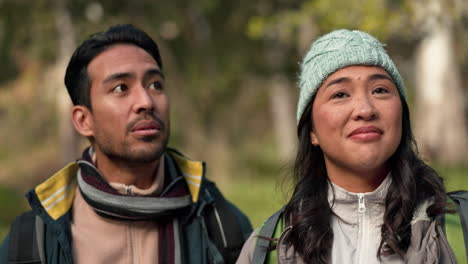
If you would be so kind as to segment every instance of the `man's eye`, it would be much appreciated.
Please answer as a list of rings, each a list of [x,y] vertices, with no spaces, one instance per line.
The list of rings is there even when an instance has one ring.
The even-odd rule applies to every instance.
[[[386,89],[382,87],[379,87],[375,89],[372,93],[375,93],[380,94],[386,93],[390,92]]]
[[[334,94],[332,98],[344,98],[349,96],[349,95],[343,92],[338,92]]]
[[[161,82],[157,81],[158,82],[154,82],[150,84],[149,89],[162,90],[163,88],[163,86]]]
[[[120,93],[124,92],[128,90],[128,87],[126,85],[122,84],[120,84],[113,88],[112,92],[116,93]]]

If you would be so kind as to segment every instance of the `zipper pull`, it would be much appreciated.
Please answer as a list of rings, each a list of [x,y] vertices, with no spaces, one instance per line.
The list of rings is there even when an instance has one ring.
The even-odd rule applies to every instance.
[[[362,194],[358,194],[359,199],[358,200],[359,207],[358,208],[358,212],[360,213],[364,213],[366,210],[364,199],[364,194],[360,193]]]
[[[129,185],[128,187],[128,185],[124,185],[125,193],[127,195],[133,196],[131,195],[133,195],[132,190],[133,185]]]

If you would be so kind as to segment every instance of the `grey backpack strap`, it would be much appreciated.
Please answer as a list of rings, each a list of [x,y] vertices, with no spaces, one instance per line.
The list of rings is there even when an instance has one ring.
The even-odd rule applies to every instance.
[[[468,259],[468,191],[454,191],[456,192],[452,192],[448,193],[448,196],[455,202],[462,227],[466,253]]]
[[[10,234],[8,257],[8,264],[45,263],[44,244],[44,224],[41,218],[35,215],[31,210],[17,217],[12,224]]]
[[[263,225],[257,235],[257,242],[256,242],[252,260],[252,263],[257,264],[263,264],[265,261],[268,253],[271,240],[273,238],[273,234],[276,228],[278,222],[284,210],[284,207],[278,211],[267,219],[267,220]]]

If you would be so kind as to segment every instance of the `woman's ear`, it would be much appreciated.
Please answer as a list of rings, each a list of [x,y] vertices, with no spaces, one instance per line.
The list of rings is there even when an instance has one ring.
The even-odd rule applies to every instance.
[[[314,131],[312,130],[310,133],[310,140],[312,145],[317,146],[319,145],[319,142],[317,137]]]
[[[94,135],[93,122],[92,114],[90,110],[86,107],[81,105],[75,105],[72,109],[72,121],[74,126],[78,133],[85,137],[90,137]]]

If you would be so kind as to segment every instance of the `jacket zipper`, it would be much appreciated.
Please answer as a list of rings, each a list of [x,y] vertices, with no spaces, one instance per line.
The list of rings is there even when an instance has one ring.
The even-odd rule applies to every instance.
[[[133,185],[124,185],[125,194],[130,196],[134,196],[133,195],[132,189]]]
[[[136,263],[135,258],[135,249],[133,245],[135,244],[133,232],[133,225],[130,221],[130,223],[128,223],[128,229],[130,237],[129,241],[130,251],[130,258],[132,262],[130,263]]]
[[[135,264],[136,263],[137,263],[135,258],[136,256],[134,244],[135,246],[135,243],[134,238],[135,240],[134,231],[134,226],[132,222],[129,222],[128,224],[130,239],[129,243],[130,249],[130,254],[131,263]],[[126,195],[133,196],[132,189],[132,185],[129,186],[125,185],[124,184],[125,193]]]
[[[358,210],[360,222],[359,231],[361,235],[360,240],[358,259],[357,263],[366,263],[366,250],[368,247],[369,238],[368,237],[369,229],[366,217],[366,209],[364,197],[364,194],[360,193],[359,195],[358,193]]]
[[[228,248],[226,236],[224,230],[219,214],[217,209],[215,205],[213,205],[215,216],[218,223],[218,226],[220,230],[221,235],[223,242],[224,248]]]
[[[364,194],[360,193],[362,194],[358,194],[359,199],[358,200],[359,207],[358,208],[358,212],[361,213],[365,213],[366,209],[364,199]]]

